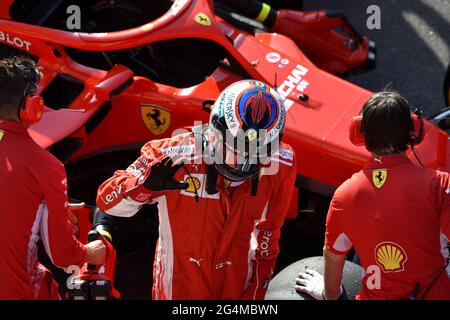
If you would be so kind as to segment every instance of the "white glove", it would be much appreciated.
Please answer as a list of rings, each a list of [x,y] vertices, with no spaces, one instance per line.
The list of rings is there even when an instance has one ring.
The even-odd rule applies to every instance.
[[[295,279],[296,284],[295,288],[297,292],[301,292],[305,293],[309,295],[313,298],[317,300],[324,300],[324,277],[315,270],[307,269],[304,273],[300,273],[298,278]]]

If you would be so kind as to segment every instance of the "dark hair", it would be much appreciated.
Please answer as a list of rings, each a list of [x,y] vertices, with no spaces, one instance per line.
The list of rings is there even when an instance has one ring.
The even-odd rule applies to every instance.
[[[34,61],[28,58],[17,56],[5,58],[0,59],[0,112],[8,108],[16,108],[22,105],[26,96],[37,90],[38,84],[42,77],[40,69]]]
[[[362,112],[363,116],[361,128],[363,132],[367,150],[379,156],[407,151],[406,150],[410,141],[410,134],[413,129],[413,125],[411,117],[411,110],[409,102],[396,92],[385,91],[376,94],[369,99],[363,107]]]

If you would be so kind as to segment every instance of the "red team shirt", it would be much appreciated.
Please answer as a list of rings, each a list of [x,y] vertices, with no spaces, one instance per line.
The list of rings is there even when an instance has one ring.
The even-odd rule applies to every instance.
[[[56,285],[52,280],[51,275],[37,260],[37,240],[42,239],[46,252],[56,266],[66,267],[72,265],[79,265],[84,262],[86,254],[84,247],[72,234],[72,230],[68,221],[66,176],[63,165],[49,153],[36,144],[22,125],[11,121],[0,120],[0,225],[2,229],[0,233],[0,300],[7,299],[44,299],[59,298],[55,289]]]
[[[348,253],[353,246],[360,257],[362,266],[368,271],[362,282],[362,289],[356,299],[402,299],[409,298],[418,286],[417,299],[450,299],[450,283],[448,271],[445,267],[449,252],[446,247],[450,236],[450,183],[449,174],[416,166],[404,155],[397,154],[370,160],[364,169],[340,186],[333,197],[328,214],[325,241],[326,247],[333,253],[342,255]],[[378,284],[373,276],[378,270],[381,276]]]

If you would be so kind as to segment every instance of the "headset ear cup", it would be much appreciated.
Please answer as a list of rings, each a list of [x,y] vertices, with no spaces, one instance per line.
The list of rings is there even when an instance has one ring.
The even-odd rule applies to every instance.
[[[24,108],[20,108],[19,114],[19,118],[21,122],[28,124],[34,124],[38,122],[42,117],[44,109],[44,102],[42,96],[28,96],[25,100],[25,104]]]
[[[410,139],[410,143],[411,145],[415,145],[419,144],[423,141],[424,135],[423,126],[425,125],[421,116],[416,114],[413,114],[411,118],[411,126]]]
[[[365,144],[364,134],[362,128],[362,116],[356,116],[352,118],[349,129],[349,136],[350,140],[354,145],[359,146],[364,146]]]

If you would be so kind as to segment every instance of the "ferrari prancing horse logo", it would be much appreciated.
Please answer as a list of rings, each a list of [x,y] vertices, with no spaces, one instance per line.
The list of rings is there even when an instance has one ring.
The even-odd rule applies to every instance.
[[[200,12],[195,16],[194,21],[204,26],[211,26],[211,19],[205,14],[201,12]]]
[[[169,128],[171,117],[170,110],[157,105],[141,105],[141,115],[144,123],[149,130],[155,135],[159,135],[165,132]]]
[[[373,171],[372,177],[374,185],[379,189],[382,188],[382,187],[385,183],[386,182],[388,173],[386,169],[379,169]]]

